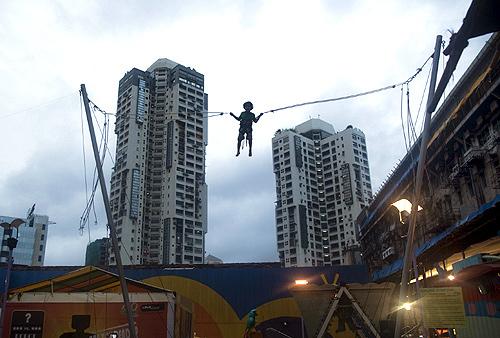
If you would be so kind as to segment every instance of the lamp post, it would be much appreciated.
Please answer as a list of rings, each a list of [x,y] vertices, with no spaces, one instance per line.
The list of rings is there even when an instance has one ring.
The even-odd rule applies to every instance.
[[[3,337],[4,320],[9,287],[10,282],[10,278],[13,258],[12,259],[13,251],[17,245],[18,239],[17,241],[18,233],[18,227],[22,224],[26,222],[21,219],[17,218],[9,223],[4,222],[0,224],[4,229],[4,236],[7,235],[9,236],[6,241],[9,249],[6,274],[4,285],[4,291],[2,301],[2,307],[0,317],[0,337]],[[12,237],[12,231],[14,227],[16,230],[16,237]]]
[[[408,213],[406,214],[411,215],[412,210],[418,212],[424,209],[419,205],[413,209],[412,203],[406,199],[401,199],[390,205],[393,206],[398,210],[399,214],[400,221],[402,224],[406,224],[406,220],[403,219],[403,212]],[[419,276],[415,254],[411,252],[411,257],[414,273],[415,279],[416,297],[418,301],[420,298],[419,282],[418,281]],[[398,305],[398,312],[402,310],[410,311],[413,307],[413,303],[408,302],[407,300],[401,304],[401,299]],[[423,319],[423,308],[421,303],[419,302],[419,306],[414,309],[418,308]],[[423,333],[423,337],[427,338],[427,334],[424,328]],[[399,313],[396,315],[401,316],[401,314]],[[424,273],[425,276],[425,270]]]
[[[310,282],[306,279],[298,279],[294,281],[295,286],[298,287],[306,287],[309,283]],[[305,336],[305,328],[304,317],[302,313],[301,318],[301,338],[304,338]]]

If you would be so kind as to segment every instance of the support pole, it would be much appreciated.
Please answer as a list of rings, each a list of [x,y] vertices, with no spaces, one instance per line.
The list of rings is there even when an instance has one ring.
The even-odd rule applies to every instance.
[[[91,138],[93,150],[102,194],[107,217],[107,220],[110,231],[112,246],[115,257],[122,292],[123,296],[130,334],[130,338],[137,338],[136,333],[132,309],[129,298],[128,289],[124,275],[124,271],[123,267],[117,239],[115,225],[112,218],[111,210],[101,162],[99,156],[99,152],[96,140],[90,109],[89,102],[85,86],[85,84],[81,84],[81,91]]]
[[[420,147],[418,162],[416,179],[414,183],[415,187],[409,224],[407,238],[401,282],[399,300],[398,306],[401,306],[406,300],[408,289],[408,276],[411,265],[414,252],[413,248],[418,208],[420,200],[421,190],[426,159],[428,140],[429,142],[431,116],[437,104],[438,99],[434,96],[437,77],[437,73],[441,48],[442,36],[438,35],[436,38],[428,97],[426,112]],[[398,310],[395,328],[394,338],[400,338],[403,311]]]

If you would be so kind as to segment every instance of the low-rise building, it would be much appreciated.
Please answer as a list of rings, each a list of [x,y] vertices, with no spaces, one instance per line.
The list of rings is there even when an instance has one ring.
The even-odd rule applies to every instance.
[[[12,234],[13,237],[17,237],[18,241],[16,248],[13,251],[13,263],[18,265],[43,266],[45,256],[49,221],[49,217],[44,215],[30,214],[27,219],[19,217],[4,216],[0,216],[0,223],[10,223],[17,218],[23,219],[25,223],[21,224],[17,230],[13,229]],[[0,227],[0,235],[2,239],[2,242],[0,254],[0,262],[6,263],[9,253],[9,249],[7,246],[6,241],[9,235],[4,228]]]
[[[498,55],[500,35],[494,34],[432,118],[422,193],[419,204],[423,209],[418,213],[414,247],[419,274],[426,277],[436,275],[437,271],[450,270],[455,262],[477,254],[500,254],[499,224],[500,192],[500,65]],[[420,143],[419,138],[376,195],[373,201],[357,219],[360,229],[359,239],[362,245],[363,258],[376,281],[398,279],[402,268],[408,225],[408,214],[401,213],[391,204],[401,199],[412,200],[414,191],[414,179],[418,162]]]

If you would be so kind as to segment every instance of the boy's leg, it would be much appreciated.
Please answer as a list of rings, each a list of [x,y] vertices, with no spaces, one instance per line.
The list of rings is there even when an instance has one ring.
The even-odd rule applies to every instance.
[[[239,156],[240,155],[241,143],[244,137],[244,136],[242,132],[240,132],[238,138],[237,147],[237,151],[236,156]]]
[[[252,131],[248,131],[250,132],[247,132],[247,137],[249,148],[249,156],[252,156]]]

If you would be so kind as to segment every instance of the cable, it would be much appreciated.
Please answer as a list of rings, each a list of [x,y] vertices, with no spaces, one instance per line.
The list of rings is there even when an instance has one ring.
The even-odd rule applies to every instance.
[[[338,101],[353,98],[367,95],[372,94],[394,88],[400,85],[404,84],[404,82],[392,85],[372,90],[354,94],[333,98],[318,100],[300,103],[290,105],[278,108],[273,109],[263,112],[263,114],[272,113],[283,110],[304,106],[322,103]]]
[[[105,137],[106,142],[105,143],[106,150],[107,150],[111,160],[114,165],[115,161],[111,152],[107,145],[108,143],[109,128],[105,129],[106,125],[109,125],[109,115],[113,115],[114,114],[107,113],[94,104],[93,102],[89,100],[91,104],[91,108],[94,109],[93,112],[94,118],[95,118],[98,129],[101,135],[101,137]],[[97,118],[95,114],[95,110],[97,110],[102,113],[104,114],[105,118],[104,128],[101,128],[101,127]]]
[[[80,94],[80,109],[81,125],[82,147],[82,152],[84,171],[84,182],[85,188],[86,206],[89,202],[88,193],[88,191],[87,172],[86,163],[85,140],[84,134],[83,111],[83,106],[82,97]],[[83,230],[80,223],[80,230],[82,236],[83,234]],[[89,233],[89,245],[91,240],[90,237],[90,230]]]
[[[424,86],[424,90],[422,94],[419,106],[417,113],[417,115],[415,119],[415,122],[416,124],[420,115],[421,110],[424,98],[427,91],[427,87],[429,82],[430,76],[432,72],[432,68],[429,68],[429,70],[426,81]],[[419,135],[422,131],[422,128],[419,133]],[[422,123],[422,127],[423,129],[423,125]]]
[[[218,113],[215,115],[207,116],[207,118],[216,117],[226,114],[227,114],[229,113],[225,113],[221,112],[222,113]]]
[[[44,107],[49,106],[57,102],[67,98],[76,94],[75,92],[71,92],[70,94],[65,95],[34,106],[20,110],[16,112],[9,113],[5,115],[0,116],[0,119],[9,117],[24,113]]]
[[[403,85],[401,85],[400,105],[400,112],[401,124],[403,133],[405,148],[407,152],[408,150],[408,143],[406,137],[406,133],[404,124],[403,111]]]
[[[409,84],[407,84],[406,87],[406,98],[407,120],[408,146],[410,150],[412,146],[416,140],[417,138],[413,123],[413,120],[410,107],[410,95]]]
[[[86,205],[80,219],[80,224],[79,228],[81,236],[83,234],[83,230],[86,224],[88,226],[89,238],[89,243],[91,239],[90,226],[88,222],[90,214],[93,210],[94,219],[96,225],[98,222],[97,213],[95,209],[95,205],[94,201],[98,185],[97,172],[97,166],[94,167],[93,177],[92,182],[92,191],[89,199],[88,194],[88,185],[86,177],[86,164],[84,164],[85,175],[86,195]],[[94,104],[92,104],[91,109],[99,129],[101,136],[100,142],[98,150],[100,155],[102,151],[101,159],[101,163],[105,163],[104,162],[107,150],[109,153],[109,149],[107,146],[109,131],[109,119],[106,114],[104,124],[102,129],[100,125],[95,114],[95,110],[103,111]],[[83,117],[81,118],[82,128],[82,139],[83,137]],[[82,110],[80,115],[83,115]],[[85,152],[84,157],[85,159]]]
[[[344,100],[359,97],[368,95],[380,92],[398,87],[409,83],[413,81],[419,74],[429,61],[433,55],[432,53],[424,62],[421,67],[417,68],[416,72],[412,75],[406,80],[395,84],[367,91],[338,97],[304,102],[281,107],[268,110],[263,112],[262,114],[273,113],[284,110],[303,106],[324,103]],[[203,112],[206,114],[215,114],[207,117],[215,117],[230,114],[230,112]]]
[[[94,107],[94,109],[104,114],[105,115],[115,115],[117,114],[108,113],[104,110],[98,107],[92,100],[88,99],[89,103]]]
[[[402,85],[407,84],[414,80],[416,76],[420,73],[427,63],[432,57],[432,55],[428,57],[420,68],[417,68],[416,72],[405,81],[395,84],[376,89],[354,94],[333,98],[313,101],[305,102],[291,105],[273,109],[263,112],[263,114],[280,111],[283,110],[302,106],[315,104],[322,103],[338,101],[353,98],[367,95],[376,93],[390,89],[392,89]]]
[[[115,115],[106,112],[89,99],[91,109],[100,133],[101,135],[101,141],[99,147],[99,153],[103,152],[102,153],[101,165],[103,165],[107,151],[110,155],[111,161],[115,163],[108,146],[109,128],[109,115]],[[81,227],[83,221],[83,227],[87,221],[88,223],[88,219],[91,209],[94,208],[94,214],[95,212],[95,208],[93,203],[98,184],[98,181],[95,176],[96,172],[96,167],[94,173],[94,187],[91,196],[90,201],[87,205],[82,216]],[[95,114],[95,111],[101,112],[105,117],[105,121],[102,129]],[[131,256],[127,248],[123,244],[119,248],[123,249],[129,258]],[[124,189],[125,199],[125,203],[129,204],[130,202],[126,189]],[[109,225],[107,225],[107,231],[109,231]]]
[[[432,53],[424,62],[421,67],[417,68],[416,72],[406,80],[402,82],[387,86],[367,91],[349,95],[326,99],[305,102],[299,103],[277,108],[271,109],[263,112],[262,114],[272,113],[283,110],[304,106],[322,103],[331,102],[349,99],[372,94],[395,88],[409,83],[415,79],[425,66],[432,57]],[[227,112],[202,112],[205,114],[214,114],[207,117],[213,117],[225,115],[231,113]],[[176,114],[175,112],[171,114]]]

